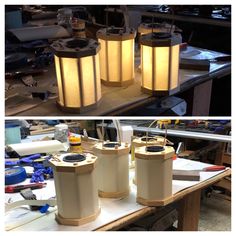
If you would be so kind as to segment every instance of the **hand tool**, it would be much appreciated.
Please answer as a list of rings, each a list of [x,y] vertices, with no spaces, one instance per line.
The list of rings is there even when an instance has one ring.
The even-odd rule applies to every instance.
[[[29,188],[33,190],[34,189],[39,189],[44,187],[48,184],[44,183],[34,183],[32,184],[19,185],[11,186],[5,186],[5,193],[13,193],[20,192],[21,190]]]
[[[224,166],[216,165],[212,166],[211,166],[196,170],[193,171],[201,171],[199,172],[204,171],[211,172],[223,170],[227,167]]]

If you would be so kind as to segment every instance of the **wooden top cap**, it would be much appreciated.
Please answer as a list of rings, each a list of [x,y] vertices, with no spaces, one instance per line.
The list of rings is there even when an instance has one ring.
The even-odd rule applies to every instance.
[[[134,39],[136,35],[136,32],[134,28],[125,28],[111,27],[107,27],[109,28],[104,28],[97,31],[96,35],[98,39],[101,39],[109,41],[122,41],[132,39]]]
[[[163,151],[155,152],[148,151],[146,150],[146,146],[142,146],[144,147],[139,147],[135,149],[135,158],[148,160],[161,159],[167,159],[172,158],[175,152],[174,148],[170,146],[163,146]],[[148,147],[150,147],[149,145]]]
[[[164,139],[164,137],[160,136],[156,136],[152,137],[147,137],[148,141],[147,139],[147,144],[150,145],[163,145]],[[144,137],[138,137],[133,140],[133,144],[137,147],[138,147],[146,145],[146,136],[142,136]]]
[[[143,45],[153,47],[169,47],[181,44],[182,40],[182,38],[180,34],[173,33],[173,34],[168,33],[164,32],[153,32],[155,33],[151,33],[144,35],[142,35],[140,41],[141,45]]]
[[[116,142],[104,142],[103,144],[101,143],[96,144],[93,148],[94,153],[100,154],[98,153],[105,154],[118,154],[116,155],[128,154],[130,150],[130,144],[121,142],[120,145]]]
[[[51,46],[51,47],[55,55],[59,57],[72,58],[79,58],[96,55],[100,49],[100,43],[93,39],[85,38],[87,39],[82,38],[78,39],[74,38],[69,38],[67,39],[60,39],[56,41],[55,40]]]
[[[95,168],[96,160],[97,162],[97,157],[89,153],[77,154],[79,153],[65,153],[67,154],[58,155],[50,160],[49,163],[50,165],[55,171],[60,172],[68,172],[83,173],[90,172]]]

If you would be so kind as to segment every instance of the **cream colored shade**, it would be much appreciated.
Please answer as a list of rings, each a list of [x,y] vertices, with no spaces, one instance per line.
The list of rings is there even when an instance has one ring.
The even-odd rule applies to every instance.
[[[150,90],[157,91],[166,91],[174,89],[179,86],[179,80],[178,76],[179,68],[179,45],[168,47],[152,47],[144,45],[141,45],[141,58],[142,80],[142,87]]]
[[[122,82],[126,81],[131,80],[134,78],[134,39],[132,39],[121,41],[111,41],[102,39],[98,39],[101,45],[101,49],[99,53],[100,57],[100,61],[101,79],[108,82]]]
[[[76,108],[88,106],[93,104],[97,102],[101,97],[101,86],[100,77],[99,58],[98,53],[97,55],[79,58],[67,58],[59,57],[55,55],[55,61],[57,81],[58,85],[59,97],[59,102],[61,106]]]

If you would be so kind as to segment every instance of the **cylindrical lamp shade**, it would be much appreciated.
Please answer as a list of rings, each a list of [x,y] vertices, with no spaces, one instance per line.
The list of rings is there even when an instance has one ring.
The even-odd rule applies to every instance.
[[[100,63],[101,79],[103,84],[109,86],[126,86],[133,83],[134,77],[134,39],[136,35],[136,31],[131,28],[122,29],[124,28],[105,28],[107,29],[102,29],[97,32],[97,38],[101,45],[101,50],[99,54],[100,56]]]
[[[135,184],[137,183],[136,178],[137,180],[137,172],[136,163],[135,154],[135,150],[136,148],[148,145],[163,145],[165,141],[165,138],[161,136],[150,137],[144,136],[142,137],[138,137],[134,139],[133,139],[132,143],[132,147],[131,151],[132,159],[134,159],[135,161],[135,176],[133,180],[134,185]]]
[[[100,75],[99,60],[98,51],[100,50],[100,46],[98,42],[92,39],[66,39],[55,41],[51,46],[54,51],[55,55],[55,64],[59,95],[59,99],[57,103],[60,108],[65,111],[70,112],[75,112],[80,113],[94,108],[97,104],[101,97],[101,86]]]
[[[96,219],[100,212],[100,209],[98,196],[97,173],[97,157],[93,155],[89,154],[82,154],[69,153],[58,156],[50,160],[50,164],[53,168],[54,180],[56,191],[56,193],[58,212],[56,215],[56,219],[58,223],[65,225],[81,225]]]
[[[130,145],[126,143],[121,143],[121,144],[113,142],[107,142],[103,144],[101,143],[96,144],[93,149],[94,153],[98,158],[98,182],[99,196],[106,198],[118,198],[127,196],[129,193],[129,157]]]
[[[158,33],[153,33],[141,36],[141,55],[142,87],[142,91],[145,93],[149,93],[153,95],[171,95],[179,90],[179,46],[182,40],[180,34]]]
[[[149,206],[160,206],[168,204],[172,199],[172,157],[175,153],[173,147],[167,146],[156,146],[145,146],[136,148],[135,152],[137,175],[137,196],[136,201],[141,204]]]

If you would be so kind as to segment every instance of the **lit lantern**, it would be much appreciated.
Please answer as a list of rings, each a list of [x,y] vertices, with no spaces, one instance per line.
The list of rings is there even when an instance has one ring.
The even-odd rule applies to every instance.
[[[100,46],[98,42],[92,39],[70,39],[72,38],[55,41],[51,46],[54,51],[55,55],[55,62],[56,72],[59,94],[59,99],[57,103],[60,108],[65,111],[72,112],[76,112],[80,113],[94,108],[97,104],[101,97],[101,88],[100,75],[99,60],[98,51],[100,50]]]
[[[104,143],[99,143],[94,146],[93,150],[95,154],[98,158],[98,187],[99,191],[98,192],[100,197],[109,198],[118,198],[127,196],[129,193],[129,156],[130,146],[128,143],[106,142]]]
[[[103,84],[109,86],[125,86],[133,83],[134,77],[134,39],[136,35],[136,31],[131,28],[115,28],[111,27],[111,28],[102,29],[97,32],[97,38],[101,45],[100,58],[100,63],[101,79]]]
[[[175,152],[173,148],[174,147],[166,146],[154,145],[156,146],[145,146],[136,148],[135,153],[136,164],[137,174],[137,196],[136,201],[141,204],[149,206],[160,206],[165,205],[172,201],[172,157]]]
[[[97,157],[93,155],[89,154],[84,154],[66,153],[68,154],[59,155],[55,158],[52,158],[49,162],[53,169],[55,187],[56,193],[58,212],[56,215],[56,219],[58,223],[65,225],[80,225],[95,220],[100,213],[100,209],[98,196],[97,173]]]
[[[175,26],[175,25],[170,26],[172,25],[165,23],[141,23],[138,28],[138,33],[141,35],[148,34],[154,32],[164,32],[168,33],[169,32],[174,33],[176,27]]]
[[[142,82],[141,80],[142,91],[145,93],[149,93],[153,95],[171,95],[179,90],[179,46],[182,40],[180,34],[172,34],[160,32],[158,33],[153,33],[141,36],[141,60]]]

